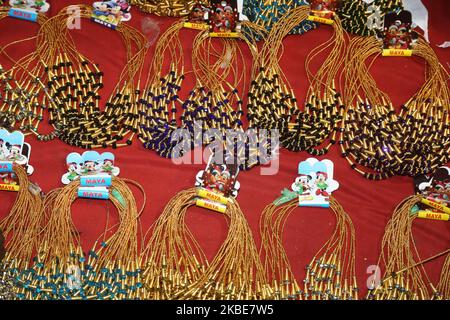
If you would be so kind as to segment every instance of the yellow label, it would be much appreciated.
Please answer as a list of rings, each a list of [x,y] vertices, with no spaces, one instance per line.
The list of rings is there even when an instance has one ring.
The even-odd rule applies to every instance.
[[[196,204],[197,206],[205,208],[222,213],[225,213],[227,207],[224,205],[220,203],[215,202],[207,199],[202,199],[200,198],[196,200]]]
[[[320,17],[312,15],[309,15],[308,18],[308,20],[324,24],[326,24],[330,25],[334,23],[334,20]]]
[[[18,192],[20,188],[19,185],[4,184],[0,184],[0,190],[7,191],[11,191]]]
[[[418,216],[419,218],[436,220],[449,221],[450,214],[440,213],[426,210],[422,210],[418,212]]]
[[[215,202],[219,202],[225,205],[227,205],[228,201],[228,198],[224,196],[209,190],[203,188],[199,188],[198,190],[197,188],[197,195],[200,197],[215,201]]]
[[[431,207],[443,212],[450,214],[450,208],[441,204],[424,198],[422,198],[421,201],[424,204]]]
[[[413,52],[412,50],[404,49],[383,49],[382,54],[382,56],[400,56],[411,57]]]
[[[185,22],[183,25],[183,27],[198,30],[207,30],[209,28],[208,24],[204,23],[199,23]]]
[[[228,38],[239,38],[239,34],[236,32],[210,32],[209,35],[211,37]]]

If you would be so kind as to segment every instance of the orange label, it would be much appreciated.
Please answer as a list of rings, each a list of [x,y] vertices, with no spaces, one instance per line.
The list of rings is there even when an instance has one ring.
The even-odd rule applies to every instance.
[[[334,20],[320,17],[312,15],[310,15],[309,17],[308,15],[308,20],[324,24],[326,24],[330,25],[334,23]]]
[[[199,188],[198,190],[197,188],[197,195],[202,198],[204,198],[218,202],[223,203],[221,204],[227,205],[228,201],[228,198],[209,190],[203,188]]]
[[[382,54],[382,56],[403,56],[408,57],[412,56],[413,51],[412,50],[398,49],[383,49]]]
[[[212,210],[217,212],[224,213],[225,213],[226,209],[226,206],[220,203],[215,202],[207,199],[202,199],[200,198],[196,200],[196,204],[197,206]]]
[[[436,220],[449,221],[449,214],[433,212],[433,211],[422,210],[418,212],[418,216],[419,218]]]
[[[4,184],[0,184],[0,190],[7,191],[11,191],[18,192],[20,188],[19,185]]]

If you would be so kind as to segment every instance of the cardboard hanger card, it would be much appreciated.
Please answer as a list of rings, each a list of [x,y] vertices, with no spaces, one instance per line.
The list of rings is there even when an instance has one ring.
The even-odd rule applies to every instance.
[[[238,192],[241,184],[237,181],[237,176],[239,172],[239,168],[238,165],[234,164],[221,163],[220,164],[215,161],[213,156],[211,156],[205,169],[198,172],[196,176],[196,187],[204,188],[226,197],[237,197]]]
[[[225,37],[229,38],[238,37],[238,31],[239,15],[236,0],[211,0],[211,10],[208,16],[208,20],[210,31],[210,37]]]
[[[209,8],[204,5],[200,3],[196,3],[193,7],[187,18],[187,21],[182,25],[186,28],[194,29],[199,30],[205,30],[209,29],[208,21],[208,17],[210,12],[210,8]]]
[[[332,24],[335,13],[340,5],[341,0],[311,0],[310,3],[311,11],[311,15],[307,18],[309,20],[325,24]]]
[[[7,129],[0,129],[0,190],[19,191],[19,184],[17,176],[13,171],[13,164],[20,165],[24,167],[28,175],[30,175],[34,172],[34,168],[28,164],[31,153],[31,147],[28,143],[24,142],[24,136],[22,132],[18,131],[9,132]]]
[[[391,12],[385,15],[384,20],[384,26],[382,31],[378,33],[378,37],[383,41],[383,56],[411,56],[413,46],[417,39],[417,33],[411,30],[412,20],[411,12],[404,10],[397,12]]]
[[[127,21],[131,20],[131,14],[130,12],[131,6],[127,0],[112,0],[108,1],[97,1],[93,3],[93,7],[91,19],[95,22],[103,25],[107,27],[112,29],[116,29],[119,24],[123,21]]]
[[[414,178],[415,191],[417,195],[418,194],[422,195],[427,199],[443,204],[450,207],[450,168],[445,166],[438,168],[434,173],[425,175],[419,175]],[[419,208],[423,208],[423,205],[419,205]]]
[[[9,0],[9,4],[12,8],[21,9],[44,13],[48,11],[50,7],[50,4],[45,0]]]
[[[118,176],[120,172],[120,168],[115,165],[115,156],[110,152],[99,153],[95,151],[87,151],[82,154],[76,153],[70,153],[66,158],[67,172],[62,176],[61,180],[63,184],[68,184],[75,180],[80,179],[82,186],[102,187],[106,187],[111,185],[112,176]]]
[[[339,183],[333,178],[334,168],[333,162],[329,160],[324,160],[320,161],[315,158],[308,158],[308,159],[299,163],[298,170],[298,176],[292,184],[290,190],[286,188],[281,192],[281,196],[273,202],[276,205],[280,205],[298,198],[299,206],[310,207],[329,207],[329,196],[339,187]]]
[[[9,0],[9,4],[11,7],[8,13],[8,15],[12,17],[30,21],[36,22],[38,17],[38,13],[45,13],[50,9],[50,5],[47,1],[43,0]]]
[[[241,185],[237,180],[239,169],[238,165],[235,163],[230,164],[225,161],[215,161],[213,154],[209,160],[205,170],[200,170],[196,176],[196,181],[195,186],[198,187],[197,192],[198,197],[196,204],[201,207],[203,207],[220,212],[224,213],[230,198],[236,198]]]

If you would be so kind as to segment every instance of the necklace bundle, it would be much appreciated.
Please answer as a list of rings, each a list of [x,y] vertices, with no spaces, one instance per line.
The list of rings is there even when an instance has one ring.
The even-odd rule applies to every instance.
[[[251,83],[248,95],[247,117],[249,121],[249,126],[253,128],[269,128],[285,129],[287,123],[298,108],[297,101],[279,64],[279,52],[283,49],[282,40],[292,27],[307,19],[310,10],[308,6],[301,6],[288,11],[272,29],[266,39],[258,57],[259,72]]]
[[[354,169],[365,177],[371,179],[383,179],[395,175],[407,175],[412,176],[422,173],[428,173],[433,171],[439,166],[448,162],[449,137],[448,132],[448,112],[447,107],[450,102],[449,90],[447,84],[448,74],[429,45],[421,38],[415,46],[412,53],[426,61],[426,77],[425,82],[419,90],[402,106],[399,114],[397,114],[387,94],[378,89],[375,80],[371,77],[369,70],[375,60],[381,53],[380,43],[374,38],[364,38],[358,37],[353,39],[349,47],[344,73],[345,79],[344,102],[347,106],[342,124],[340,142],[342,154]],[[367,66],[364,62],[372,56],[376,57]]]
[[[137,105],[139,92],[135,80],[142,70],[147,44],[144,36],[135,29],[125,24],[120,24],[117,29],[125,45],[127,54],[127,62],[120,76],[113,93],[105,106],[105,110],[101,111],[99,105],[100,96],[99,92],[103,85],[103,74],[95,64],[91,62],[77,50],[67,30],[68,20],[72,18],[67,10],[63,9],[60,13],[48,20],[41,29],[43,35],[40,39],[38,46],[47,48],[50,55],[55,57],[53,64],[45,65],[48,81],[47,85],[51,104],[49,110],[50,122],[55,129],[54,135],[58,136],[61,140],[71,145],[89,149],[93,148],[110,147],[115,148],[130,145],[133,137],[137,131],[138,121]],[[80,17],[89,18],[91,14],[92,8],[80,4]],[[38,134],[38,140],[49,140],[49,135]]]
[[[243,13],[247,16],[249,20],[259,25],[263,26],[268,33],[276,23],[278,23],[282,16],[295,7],[308,5],[304,0],[282,0],[274,2],[275,1],[259,0],[244,0]],[[316,28],[316,24],[314,22],[307,20],[303,20],[289,32],[292,34],[302,34],[308,31]]]
[[[355,274],[355,234],[353,225],[349,216],[335,199],[330,196],[330,207],[336,217],[336,226],[332,235],[315,255],[306,267],[306,275],[303,281],[304,289],[302,290],[292,271],[290,263],[283,246],[282,234],[288,217],[298,206],[298,199],[294,200],[282,205],[269,204],[263,211],[260,223],[260,230],[262,238],[261,253],[268,279],[273,289],[272,299],[300,299],[323,300],[347,300],[358,299],[358,289]]]
[[[146,266],[144,273],[147,299],[227,299],[263,299],[269,296],[269,290],[265,285],[265,277],[251,231],[237,202],[230,200],[225,212],[229,225],[229,231],[227,237],[212,261],[208,261],[202,249],[185,223],[186,210],[194,205],[197,193],[195,188],[179,192],[166,206],[163,212],[152,228],[152,235],[143,254],[143,262]]]
[[[44,217],[41,214],[43,204],[40,189],[28,180],[28,176],[24,168],[18,165],[14,165],[13,170],[18,179],[19,189],[16,199],[8,215],[0,221],[0,227],[6,240],[5,245],[6,253],[4,263],[10,268],[22,268],[26,266],[30,260],[36,248],[36,237],[44,221]]]
[[[106,228],[102,242],[97,241],[87,255],[83,253],[80,243],[80,239],[72,220],[70,207],[77,198],[78,180],[64,187],[56,189],[47,194],[44,200],[44,210],[40,213],[46,215],[48,222],[38,236],[37,256],[33,260],[33,264],[23,270],[16,270],[15,278],[19,287],[17,296],[20,299],[131,299],[139,297],[142,285],[138,260],[137,232],[139,213],[132,192],[127,184],[132,184],[143,190],[141,186],[132,180],[115,178],[112,183],[110,200],[117,209],[120,221],[114,234],[107,238],[105,234],[113,228]]]
[[[10,46],[32,40],[37,38],[37,36],[28,38],[11,42],[1,48],[1,53],[14,63],[13,67],[7,70],[0,65],[0,117],[2,126],[19,129],[24,132],[35,132],[43,118],[43,112],[47,97],[45,91],[45,85],[40,81],[45,75],[44,69],[39,62],[40,58],[48,62],[51,57],[42,53],[39,48],[16,61],[7,53],[6,49]],[[5,7],[0,7],[0,19],[7,17],[9,9]],[[47,20],[44,14],[38,14],[37,23],[42,26]]]
[[[411,196],[398,205],[387,225],[383,236],[381,252],[378,265],[382,264],[385,267],[384,276],[379,285],[369,291],[367,299],[388,300],[410,300],[449,299],[449,278],[450,248],[432,257],[421,261],[412,232],[412,226],[414,221],[417,217],[417,213],[413,214],[411,212],[412,207],[420,201],[421,196]],[[428,276],[424,267],[424,264],[437,258],[443,255],[447,255],[442,270],[440,282],[437,286],[433,285]]]
[[[0,229],[0,300],[11,300],[14,298],[13,287],[13,281],[12,277],[8,274],[4,267],[3,261],[4,255],[5,254],[3,246],[4,240],[3,236]]]
[[[248,117],[251,127],[275,128],[280,130],[280,139],[283,146],[293,151],[307,151],[314,155],[325,154],[335,141],[335,137],[342,114],[340,95],[335,88],[334,81],[343,59],[345,42],[343,30],[337,15],[333,23],[334,34],[331,39],[313,50],[309,55],[306,62],[306,67],[310,85],[305,111],[300,111],[293,91],[290,86],[279,65],[279,55],[282,50],[282,41],[292,27],[309,17],[309,7],[303,6],[293,9],[283,16],[270,32],[260,54],[260,72],[252,83],[249,94]],[[331,52],[314,76],[310,70],[310,62],[318,55],[331,46]],[[317,149],[329,136],[333,135],[329,143],[321,149]]]
[[[207,5],[206,4],[210,1],[188,0],[130,0],[131,4],[139,7],[142,11],[155,14],[159,16],[172,16],[176,17],[188,15],[191,11],[194,6],[199,3]]]
[[[13,206],[7,216],[0,221],[0,229],[5,237],[5,255],[0,258],[0,300],[5,299],[12,300],[15,296],[16,289],[14,275],[15,271],[26,267],[36,249],[36,237],[43,222],[43,217],[41,213],[43,202],[38,188],[28,180],[28,176],[23,167],[14,165],[13,168],[14,173],[17,177],[20,188]]]
[[[169,158],[173,156],[174,148],[178,147],[178,151],[185,151],[204,144],[208,144],[216,138],[226,141],[225,132],[230,129],[243,134],[242,111],[242,102],[238,93],[238,87],[241,82],[245,83],[245,63],[241,49],[234,39],[211,39],[207,31],[201,32],[194,38],[192,59],[193,71],[196,81],[195,86],[190,90],[187,98],[183,101],[179,95],[182,83],[188,73],[184,69],[184,55],[179,33],[186,21],[182,20],[173,24],[160,38],[156,47],[152,65],[153,75],[149,75],[146,88],[143,92],[141,100],[141,110],[139,138],[146,148],[155,150],[159,155]],[[257,54],[257,47],[250,33],[244,31],[237,33],[239,38],[245,41],[254,58]],[[252,30],[252,34],[263,34],[263,29],[255,24],[245,22],[246,30]],[[166,75],[162,76],[163,63],[167,50],[170,57],[170,69]],[[182,145],[173,135],[181,129],[183,133]],[[258,163],[247,161],[243,166],[248,169]],[[182,114],[177,117],[178,108],[181,104]],[[248,145],[240,152],[250,152]],[[204,136],[205,132],[209,132],[209,136]],[[220,49],[216,44],[221,44]],[[241,71],[239,66],[243,66]]]

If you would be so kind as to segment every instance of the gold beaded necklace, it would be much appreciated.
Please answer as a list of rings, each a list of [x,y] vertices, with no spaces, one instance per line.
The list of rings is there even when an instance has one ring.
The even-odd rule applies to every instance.
[[[67,9],[63,9],[55,16],[49,19],[41,28],[43,36],[39,38],[38,48],[47,48],[55,58],[52,64],[44,64],[48,79],[49,109],[50,122],[56,130],[50,135],[37,134],[39,140],[49,140],[53,136],[57,136],[66,143],[84,148],[105,148],[109,146],[115,148],[130,145],[133,137],[137,131],[138,122],[137,105],[139,92],[135,90],[139,85],[135,78],[140,78],[146,52],[148,46],[144,36],[137,30],[123,23],[118,26],[117,30],[121,36],[125,45],[127,54],[127,63],[122,71],[113,93],[106,104],[104,112],[100,111],[99,102],[100,98],[99,91],[103,86],[103,74],[94,63],[78,52],[72,39],[67,30],[68,20],[72,18]],[[80,17],[91,18],[92,7],[79,5]]]
[[[17,290],[16,295],[18,299],[75,299],[128,299],[137,298],[142,287],[140,279],[137,238],[138,218],[145,205],[145,194],[141,186],[132,180],[116,178],[112,180],[110,200],[117,209],[120,219],[116,232],[106,238],[106,233],[113,229],[106,226],[102,241],[97,240],[89,254],[84,254],[80,244],[80,238],[71,217],[71,205],[77,198],[78,180],[64,187],[53,190],[45,196],[43,210],[39,213],[46,216],[48,221],[36,237],[37,247],[37,254],[32,263],[25,269],[14,269],[13,273],[16,279]],[[133,194],[127,184],[136,185],[144,195],[144,203],[139,213]]]
[[[152,234],[143,253],[143,262],[146,266],[144,273],[144,280],[146,291],[145,299],[227,299],[264,299],[270,296],[266,285],[265,277],[251,231],[237,202],[230,199],[224,215],[228,218],[229,230],[227,237],[212,261],[208,261],[201,247],[188,228],[185,223],[186,210],[194,205],[197,193],[196,189],[192,188],[178,193],[166,206],[162,214],[151,228]]]
[[[375,60],[381,53],[381,44],[374,38],[355,37],[349,45],[343,76],[345,82],[344,87],[344,101],[346,108],[341,127],[340,145],[343,157],[347,159],[352,168],[365,177],[374,180],[384,179],[394,175],[413,175],[432,172],[439,166],[448,162],[449,140],[448,113],[447,108],[450,102],[449,90],[447,84],[448,74],[429,45],[421,37],[413,49],[412,53],[426,61],[426,81],[416,94],[411,97],[401,108],[400,113],[397,114],[387,94],[378,89],[375,80],[371,77],[369,70]],[[374,59],[366,66],[365,61],[374,54]]]
[[[421,196],[411,196],[406,199],[396,207],[392,217],[386,226],[381,245],[381,252],[378,265],[384,265],[384,275],[380,283],[368,292],[367,299],[386,300],[410,300],[449,299],[448,282],[449,278],[450,248],[425,260],[421,260],[416,245],[412,232],[412,226],[413,222],[417,217],[417,213],[412,214],[411,210],[414,205],[420,202]],[[427,275],[424,264],[444,255],[447,255],[441,274],[440,280],[438,285],[434,286]]]
[[[303,291],[294,275],[283,245],[282,234],[288,217],[298,206],[297,199],[281,205],[271,204],[265,207],[260,219],[261,246],[260,253],[268,279],[272,288],[272,299],[329,300],[349,300],[358,299],[358,290],[355,273],[355,232],[351,219],[335,198],[330,197],[330,207],[336,218],[336,226],[331,236],[314,256],[306,267],[306,275],[303,281],[304,285]]]
[[[35,39],[39,36],[34,36],[28,38],[14,41],[1,47],[0,52],[15,64],[10,69],[6,70],[0,64],[0,118],[3,126],[19,129],[26,134],[37,130],[38,125],[42,120],[42,114],[46,98],[45,91],[45,87],[40,81],[45,75],[43,67],[39,63],[40,58],[48,62],[53,58],[45,53],[41,56],[38,48],[34,51],[22,57],[16,61],[8,53],[6,49],[11,46]],[[37,23],[42,26],[47,21],[47,17],[43,14],[38,14]],[[0,7],[0,19],[7,17],[9,9],[5,7]]]

